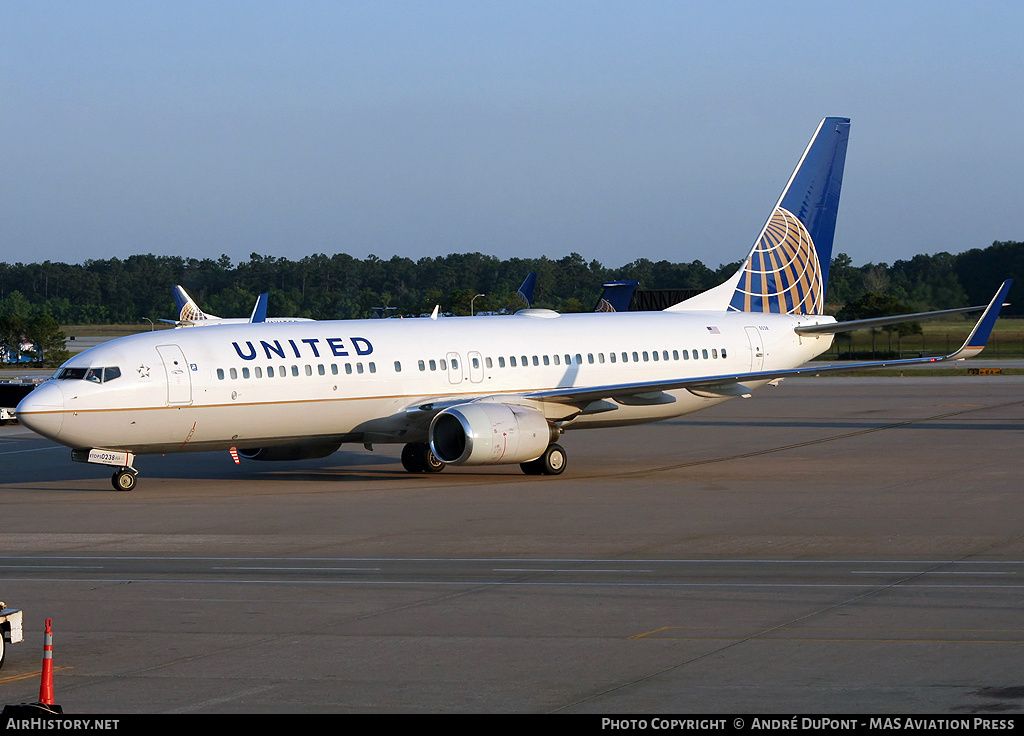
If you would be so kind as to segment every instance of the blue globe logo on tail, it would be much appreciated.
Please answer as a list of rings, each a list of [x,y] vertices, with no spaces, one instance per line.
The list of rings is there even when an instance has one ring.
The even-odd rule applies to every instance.
[[[777,207],[745,263],[729,309],[747,312],[818,314],[822,312],[824,297],[823,276],[815,245],[806,227],[795,215],[782,207]]]

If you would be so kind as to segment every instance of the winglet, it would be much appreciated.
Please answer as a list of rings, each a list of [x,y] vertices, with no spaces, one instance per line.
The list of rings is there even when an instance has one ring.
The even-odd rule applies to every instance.
[[[976,356],[983,350],[990,336],[996,320],[1012,283],[1012,279],[1007,279],[1001,286],[989,304],[964,344],[958,351],[948,356],[947,360],[959,360]]]

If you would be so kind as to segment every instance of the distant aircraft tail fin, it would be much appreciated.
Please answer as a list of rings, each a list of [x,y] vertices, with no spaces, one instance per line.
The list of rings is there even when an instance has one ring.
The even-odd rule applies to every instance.
[[[250,317],[250,323],[260,323],[265,322],[267,317],[268,293],[262,293],[258,298]]]
[[[613,281],[602,284],[604,290],[594,312],[622,312],[629,311],[630,303],[634,292],[638,285],[638,281]]]
[[[822,120],[810,141],[752,249],[735,275],[723,284],[671,307],[669,311],[699,309],[753,312],[819,314],[823,311],[850,126],[849,118],[827,117]]]
[[[175,285],[173,292],[176,305],[178,312],[178,323],[191,324],[209,319],[219,319],[218,317],[206,313],[201,310],[195,302],[180,285]]]
[[[537,275],[535,272],[531,272],[527,276],[522,284],[516,293],[526,302],[527,308],[532,307],[534,289]]]

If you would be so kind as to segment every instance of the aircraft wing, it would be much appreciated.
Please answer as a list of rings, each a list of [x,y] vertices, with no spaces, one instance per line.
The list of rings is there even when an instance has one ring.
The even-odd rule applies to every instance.
[[[629,403],[660,403],[672,399],[662,392],[677,389],[687,389],[714,396],[733,396],[750,394],[751,389],[744,385],[804,375],[847,372],[857,370],[962,360],[979,354],[986,344],[1012,281],[1008,280],[1002,284],[965,342],[959,349],[945,356],[851,363],[780,370],[718,375],[635,383],[549,389],[524,393],[523,399],[571,404],[581,404],[604,399],[613,399]]]
[[[666,391],[680,389],[690,390],[699,395],[714,397],[748,396],[757,384],[791,377],[879,368],[905,366],[962,360],[979,354],[985,346],[1012,281],[1007,279],[1000,287],[963,345],[957,350],[945,356],[811,366],[789,369],[703,376],[655,381],[546,389],[519,393],[447,396],[423,399],[405,409],[406,421],[419,422],[453,406],[479,401],[492,401],[502,403],[531,402],[546,402],[583,407],[605,399],[611,399],[627,405],[638,405],[668,403],[675,400]],[[593,405],[587,411],[601,411],[600,405]]]
[[[986,308],[986,305],[975,306],[935,311],[853,320],[815,325],[799,326],[795,328],[795,332],[802,335],[825,334],[837,334],[862,329],[873,328],[931,318],[980,311]],[[1008,306],[1004,302],[1003,306]]]

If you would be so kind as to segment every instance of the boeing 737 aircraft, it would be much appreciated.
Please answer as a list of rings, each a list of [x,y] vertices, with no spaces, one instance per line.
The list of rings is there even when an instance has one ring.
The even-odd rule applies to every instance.
[[[305,318],[292,317],[276,318],[270,318],[266,317],[268,302],[268,293],[260,294],[249,318],[224,318],[204,312],[180,285],[176,285],[173,291],[174,297],[179,314],[178,320],[159,320],[175,324],[177,328],[187,327],[270,322],[283,322],[312,321]]]
[[[111,341],[74,356],[19,404],[16,414],[25,426],[72,449],[73,460],[114,466],[113,487],[128,491],[136,485],[135,454],[224,450],[260,461],[326,457],[344,443],[403,443],[402,465],[411,472],[438,472],[446,465],[520,464],[525,473],[558,475],[566,467],[566,453],[556,441],[566,429],[621,426],[675,417],[703,409],[788,376],[966,358],[982,350],[1010,285],[1003,283],[963,347],[944,357],[798,368],[830,347],[834,333],[901,321],[896,317],[840,324],[822,314],[849,131],[847,118],[825,118],[819,125],[753,247],[734,276],[721,285],[662,311],[564,314],[529,308],[511,316],[436,318],[408,319],[226,324],[215,329],[148,332]]]

